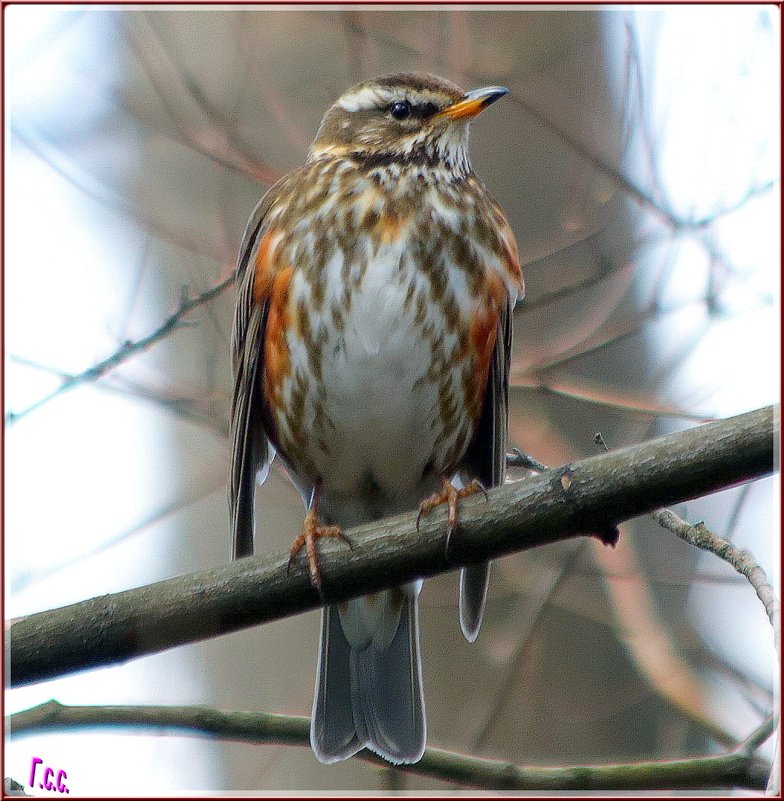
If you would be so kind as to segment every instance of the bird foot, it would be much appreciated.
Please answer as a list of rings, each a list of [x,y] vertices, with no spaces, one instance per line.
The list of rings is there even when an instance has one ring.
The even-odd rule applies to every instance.
[[[427,516],[432,509],[444,503],[448,504],[448,537],[452,534],[457,524],[458,508],[458,500],[480,492],[489,500],[487,490],[478,480],[474,479],[465,488],[457,489],[448,479],[444,479],[441,490],[428,497],[421,502],[417,518],[417,530],[419,530],[420,521],[423,516]]]
[[[351,542],[338,525],[323,525],[318,522],[315,508],[311,508],[307,513],[303,522],[303,530],[291,546],[289,560],[287,568],[287,575],[300,550],[305,548],[307,553],[310,576],[312,585],[321,593],[322,584],[319,565],[317,541],[322,538],[332,537],[341,539],[351,547],[353,547]]]

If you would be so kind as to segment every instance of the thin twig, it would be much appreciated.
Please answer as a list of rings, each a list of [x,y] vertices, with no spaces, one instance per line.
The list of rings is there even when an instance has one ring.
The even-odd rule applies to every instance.
[[[544,352],[541,360],[523,362],[522,358],[513,360],[511,371],[512,384],[532,375],[537,376],[543,373],[566,365],[575,360],[608,348],[641,334],[647,325],[655,323],[660,324],[666,316],[677,315],[691,308],[698,309],[703,308],[707,310],[707,301],[703,298],[687,300],[663,307],[654,302],[639,310],[634,318],[621,320],[612,324],[603,324],[576,343],[554,353],[549,351]],[[744,312],[749,314],[771,304],[767,301]]]
[[[12,424],[56,397],[82,384],[94,381],[135,355],[147,349],[164,338],[176,328],[185,324],[184,317],[196,308],[214,299],[234,283],[233,274],[191,299],[186,296],[182,298],[179,306],[159,327],[149,334],[137,340],[128,340],[115,352],[101,361],[80,373],[66,376],[58,388],[19,412],[7,412],[6,417],[6,424]]]
[[[542,473],[550,469],[547,465],[537,460],[529,454],[523,452],[518,448],[513,448],[511,453],[506,455],[507,466],[514,467],[523,467],[538,473]]]
[[[704,733],[723,746],[736,746],[737,738],[709,715],[705,684],[682,657],[672,640],[671,634],[661,620],[651,590],[649,577],[640,572],[633,544],[625,537],[618,549],[611,553],[596,550],[595,557],[599,563],[614,570],[621,570],[630,573],[630,579],[622,585],[607,584],[608,595],[613,605],[619,636],[642,673],[661,696],[666,699],[700,727]],[[601,433],[597,433],[593,439],[599,451],[606,452],[608,447]]]
[[[686,542],[698,548],[711,552],[729,564],[749,581],[764,606],[774,633],[774,644],[780,660],[780,641],[779,637],[780,619],[780,605],[773,588],[768,581],[765,572],[749,551],[740,549],[714,533],[701,522],[691,525],[669,509],[660,509],[650,513],[654,520]]]
[[[780,603],[762,568],[748,550],[738,548],[728,541],[720,537],[705,526],[703,522],[692,525],[685,521],[669,509],[661,509],[653,512],[651,516],[662,526],[693,546],[711,552],[729,564],[751,584],[764,607],[773,630],[774,644],[780,664]],[[780,732],[776,744],[775,754],[766,789],[767,795],[778,795],[779,789]]]
[[[754,731],[737,746],[736,751],[748,753],[752,753],[758,749],[763,743],[771,737],[776,730],[778,723],[778,715],[772,714],[765,719],[755,731]]]
[[[700,242],[713,261],[726,265],[730,272],[738,271],[705,234],[716,219],[735,210],[736,206],[716,210],[712,215],[701,218],[688,218],[682,217],[624,174],[621,169],[603,158],[595,149],[571,136],[567,130],[559,125],[533,103],[524,97],[524,92],[513,86],[509,101],[523,109],[551,133],[570,147],[583,159],[605,175],[620,189],[642,206],[650,211],[676,234],[685,232],[700,235]],[[748,190],[746,196],[739,201],[737,207],[747,200],[771,190],[776,184],[777,180],[770,180]]]
[[[735,752],[720,755],[676,760],[615,764],[550,767],[523,767],[507,762],[476,757],[429,747],[420,761],[412,765],[400,765],[399,770],[485,789],[544,790],[636,790],[717,788],[740,787],[750,789],[763,789],[770,765],[751,753]],[[161,735],[173,730],[216,737],[226,740],[254,743],[268,743],[309,746],[310,719],[304,716],[287,716],[256,712],[229,712],[206,707],[120,706],[65,706],[53,700],[10,716],[6,723],[12,737],[44,731],[123,726],[154,730]],[[358,758],[388,768],[388,762],[365,750],[358,754]]]

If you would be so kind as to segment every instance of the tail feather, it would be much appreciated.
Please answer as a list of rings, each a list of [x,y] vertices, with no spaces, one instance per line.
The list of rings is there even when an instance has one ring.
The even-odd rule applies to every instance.
[[[460,576],[459,610],[460,624],[463,633],[468,642],[473,643],[478,635],[482,620],[486,602],[489,580],[490,562],[464,567]]]
[[[311,744],[318,760],[329,763],[347,758],[365,746],[391,762],[398,764],[417,762],[425,750],[426,730],[419,650],[417,596],[407,594],[400,615],[399,624],[392,640],[385,648],[371,642],[364,648],[352,648],[343,631],[336,608],[331,606],[323,611],[320,657],[311,729]],[[362,603],[361,599],[349,603]]]
[[[321,639],[316,681],[316,688],[311,721],[311,746],[319,761],[327,764],[350,757],[364,746],[357,736],[352,707],[352,695],[349,682],[351,655],[351,650],[341,626],[336,607],[325,607],[322,611]]]

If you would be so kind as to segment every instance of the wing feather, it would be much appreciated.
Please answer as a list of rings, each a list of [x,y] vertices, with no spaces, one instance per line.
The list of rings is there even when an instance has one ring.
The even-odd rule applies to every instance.
[[[503,483],[506,472],[506,452],[508,421],[508,390],[512,337],[512,307],[511,302],[502,309],[482,408],[476,430],[465,457],[464,466],[466,473],[482,482],[485,487],[494,487]],[[467,640],[472,643],[478,635],[486,602],[490,562],[465,567],[461,572],[459,609],[461,628]]]
[[[254,501],[256,474],[270,459],[270,446],[263,427],[264,409],[260,382],[263,369],[263,347],[268,308],[268,301],[259,302],[254,298],[255,256],[265,228],[265,218],[272,204],[278,196],[282,185],[282,181],[274,185],[260,201],[247,224],[239,252],[236,271],[238,291],[231,345],[234,382],[230,419],[231,465],[229,484],[229,506],[234,558],[252,555],[254,548]]]

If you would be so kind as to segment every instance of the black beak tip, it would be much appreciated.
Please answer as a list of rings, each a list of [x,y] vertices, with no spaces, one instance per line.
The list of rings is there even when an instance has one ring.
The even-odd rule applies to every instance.
[[[508,88],[499,86],[500,87],[494,87],[483,100],[481,105],[483,109],[486,108],[501,98],[508,94],[510,90]]]

